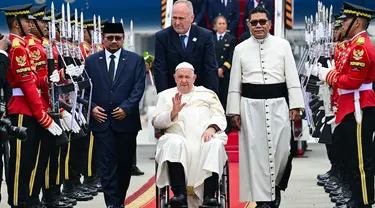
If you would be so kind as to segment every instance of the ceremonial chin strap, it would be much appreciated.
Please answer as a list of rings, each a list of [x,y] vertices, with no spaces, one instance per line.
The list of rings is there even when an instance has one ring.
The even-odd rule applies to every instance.
[[[36,19],[33,20],[33,21],[38,31],[42,38],[43,36],[44,38],[44,35],[39,26]]]
[[[354,16],[354,17],[351,22],[348,28],[345,33],[344,37],[342,38],[346,38],[348,35],[353,25],[357,18],[357,16]]]
[[[21,21],[19,17],[17,16],[16,15],[16,20],[18,23],[21,31],[22,37],[26,36],[26,34],[21,23]]]

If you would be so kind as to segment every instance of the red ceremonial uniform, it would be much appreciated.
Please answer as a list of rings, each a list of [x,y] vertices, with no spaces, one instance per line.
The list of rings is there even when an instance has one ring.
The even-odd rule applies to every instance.
[[[46,110],[47,112],[50,105],[49,104],[49,86],[47,80],[48,76],[47,57],[46,50],[42,43],[42,40],[32,34],[27,35],[29,36],[25,36],[25,39],[26,45],[30,52],[30,54],[34,62],[39,79],[42,80],[39,85],[38,85],[41,91],[42,100],[45,112]]]
[[[37,87],[37,82],[39,79],[30,53],[26,46],[24,39],[14,34],[10,34],[9,38],[12,44],[9,54],[9,59],[12,60],[6,75],[7,80],[13,90],[13,95],[12,95],[8,104],[8,114],[22,114],[34,117],[43,127],[47,128],[51,125],[53,121],[46,111],[43,105],[42,100]]]
[[[344,41],[336,44],[334,53],[335,67],[336,69],[340,68],[342,64],[341,59],[343,59],[345,56],[345,51],[349,42],[348,41]],[[332,92],[333,92],[331,97],[332,103],[331,101],[331,106],[335,114],[337,113],[338,105],[338,101],[339,95],[337,86],[332,86]]]
[[[326,81],[339,90],[355,90],[360,89],[363,84],[370,84],[374,82],[375,78],[375,50],[370,40],[365,31],[359,33],[350,40],[349,39],[348,44],[342,58],[340,59],[336,66],[339,67],[334,70],[329,71],[326,77]],[[338,102],[338,111],[336,117],[336,123],[340,123],[345,116],[355,111],[354,102],[354,93],[348,93],[339,95]],[[371,89],[364,90],[360,90],[360,108],[375,106],[375,92]]]
[[[86,42],[82,42],[80,45],[80,49],[83,56],[84,57],[82,57],[84,61],[91,53],[91,49],[92,49],[91,45]]]

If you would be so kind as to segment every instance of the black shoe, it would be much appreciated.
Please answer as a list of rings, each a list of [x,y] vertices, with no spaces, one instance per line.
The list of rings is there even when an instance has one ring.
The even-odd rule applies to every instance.
[[[330,171],[326,172],[328,173],[323,174],[319,174],[317,177],[318,180],[324,180],[328,179],[330,175]]]
[[[74,199],[77,201],[88,201],[93,199],[93,197],[94,196],[85,194],[80,190],[76,189],[74,190],[64,191],[63,189],[63,193],[64,193],[66,197]]]
[[[353,201],[349,198],[342,198],[341,200],[337,200],[336,202],[336,206],[340,206],[348,204],[350,201]]]
[[[334,191],[330,192],[329,196],[332,197],[337,196],[341,194],[342,194],[342,187],[340,187],[340,188]]]
[[[58,201],[60,201],[68,204],[72,204],[73,206],[77,205],[77,201],[76,199],[67,197],[64,193],[62,193],[55,199]]]
[[[276,195],[275,200],[269,203],[267,204],[269,204],[271,208],[279,208],[281,201],[281,192],[279,188],[277,187],[275,188],[276,192]]]
[[[92,180],[84,181],[83,185],[84,184],[87,187],[91,189],[96,190],[96,192],[103,192],[103,190],[99,179],[96,179]]]
[[[271,208],[271,207],[268,202],[256,202],[257,206],[256,204],[256,208]]]
[[[329,181],[327,180],[318,180],[317,183],[318,186],[325,186],[325,184]]]
[[[208,196],[204,197],[203,206],[201,207],[217,207],[218,205],[217,199],[214,197],[206,197]]]
[[[55,200],[56,201],[52,201],[50,202],[44,201],[42,202],[44,206],[46,206],[48,208],[73,208],[73,205],[69,203],[65,203],[61,201]]]
[[[135,176],[139,176],[144,175],[144,171],[143,173],[137,166],[133,166],[131,175]]]
[[[98,195],[98,193],[96,189],[92,187],[82,184],[81,184],[76,187],[79,189],[84,193],[88,195],[90,195],[94,196]]]
[[[174,196],[170,199],[169,204],[171,207],[172,208],[188,207],[187,206],[187,196],[182,194],[181,194]]]

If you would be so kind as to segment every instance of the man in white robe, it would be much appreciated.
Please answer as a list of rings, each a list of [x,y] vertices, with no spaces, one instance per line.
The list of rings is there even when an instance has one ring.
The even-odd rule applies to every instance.
[[[224,110],[216,94],[207,88],[194,86],[194,82],[196,77],[193,66],[187,62],[183,62],[177,66],[174,76],[177,86],[173,88],[165,90],[158,94],[158,99],[152,122],[155,128],[164,130],[164,135],[159,139],[155,158],[158,165],[156,184],[159,188],[170,185],[175,196],[169,201],[172,207],[187,206],[187,194],[192,195],[196,195],[199,199],[200,204],[214,206],[218,203],[215,197],[215,192],[218,188],[218,184],[221,178],[227,157],[224,147],[227,141],[227,136],[224,131],[227,125]]]
[[[240,201],[256,201],[259,207],[278,207],[280,203],[280,189],[279,185],[284,174],[290,152],[291,126],[290,120],[300,119],[300,110],[304,108],[304,103],[299,79],[290,45],[288,41],[269,34],[271,23],[268,12],[263,7],[257,7],[250,12],[248,26],[253,36],[236,46],[233,57],[226,113],[232,117],[233,126],[239,129],[240,197]]]

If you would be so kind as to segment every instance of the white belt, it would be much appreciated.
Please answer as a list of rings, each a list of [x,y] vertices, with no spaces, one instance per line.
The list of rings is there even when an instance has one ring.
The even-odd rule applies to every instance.
[[[24,96],[24,94],[21,89],[22,88],[13,88],[12,91],[12,95],[15,96]],[[40,90],[38,89],[39,96],[41,94]]]
[[[362,118],[360,104],[360,91],[371,90],[373,90],[373,84],[371,83],[367,84],[362,84],[359,89],[354,90],[350,90],[338,89],[339,95],[346,94],[354,93],[354,99],[355,115],[356,121],[361,124]]]

